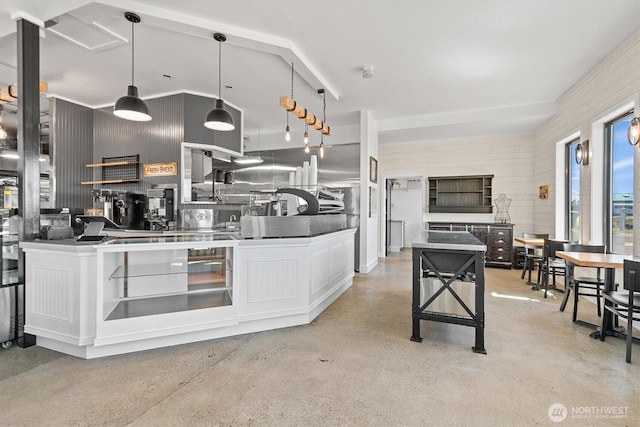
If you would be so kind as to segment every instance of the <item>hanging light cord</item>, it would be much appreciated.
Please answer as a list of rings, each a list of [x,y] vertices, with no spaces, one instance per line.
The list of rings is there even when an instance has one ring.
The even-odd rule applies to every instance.
[[[291,67],[291,98],[293,101],[294,97],[294,63],[292,60]],[[286,117],[286,124],[288,128],[289,126],[289,115],[287,110]]]
[[[326,94],[327,93],[323,92],[323,123],[326,123]],[[323,136],[324,134],[321,130],[321,142],[323,145]]]
[[[131,51],[132,59],[132,73],[131,71],[132,77],[132,81],[131,86],[134,86],[134,77],[135,61],[134,50],[135,46],[134,31],[134,27],[135,23],[131,21],[131,35],[132,47]]]
[[[218,39],[219,47],[219,88],[218,99],[221,99],[221,43],[223,43],[219,40]]]

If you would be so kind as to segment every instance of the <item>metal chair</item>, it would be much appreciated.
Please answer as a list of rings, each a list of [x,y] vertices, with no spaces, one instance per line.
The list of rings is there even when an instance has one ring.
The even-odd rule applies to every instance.
[[[547,294],[549,286],[549,275],[552,275],[552,288],[556,288],[556,275],[566,276],[566,265],[564,260],[558,259],[556,257],[556,252],[564,250],[564,244],[569,242],[563,240],[559,240],[545,239],[542,254],[542,259],[539,261],[537,282],[534,290],[540,290],[541,280],[544,287],[544,298],[547,298]]]
[[[536,266],[542,258],[542,248],[537,245],[532,245],[524,244],[525,254],[525,260],[523,270],[521,275],[521,279],[524,279],[526,273],[528,270],[528,274],[527,285],[535,285],[531,281],[531,273]],[[522,233],[523,239],[548,239],[549,237],[548,233],[546,234],[526,233]]]
[[[633,321],[640,321],[640,261],[630,260],[625,260],[623,269],[624,273],[624,280],[623,284],[625,291],[606,291],[602,293],[605,300],[605,311],[610,311],[615,317],[616,325],[618,318],[627,319],[626,334],[626,362],[631,363],[631,347],[634,339],[632,335],[633,327]],[[603,342],[606,334],[602,332],[605,327],[604,320],[605,316],[603,316],[603,320],[600,337]],[[606,304],[607,300],[611,305]]]
[[[574,276],[574,264],[566,261],[565,294],[559,310],[564,311],[572,288],[574,292],[574,297],[573,314],[572,318],[573,322],[577,322],[577,313],[579,296],[590,296],[596,298],[598,316],[601,316],[601,297],[604,280],[601,276],[601,268],[596,268],[596,277],[588,276]],[[589,245],[570,243],[565,243],[563,250],[571,252],[605,253],[605,246],[601,245]],[[584,269],[590,267],[580,267]]]

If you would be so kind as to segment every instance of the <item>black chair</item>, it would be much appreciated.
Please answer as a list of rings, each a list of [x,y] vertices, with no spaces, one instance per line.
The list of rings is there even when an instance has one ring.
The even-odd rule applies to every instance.
[[[525,260],[523,270],[521,275],[521,279],[524,279],[526,273],[528,270],[528,274],[527,285],[534,285],[531,281],[531,274],[533,270],[539,263],[542,258],[542,248],[537,245],[532,245],[524,244],[525,254]],[[523,239],[548,239],[549,235],[547,234],[523,233]]]
[[[579,296],[588,296],[596,298],[598,316],[601,316],[601,297],[604,280],[601,276],[601,268],[596,268],[596,277],[588,276],[574,276],[574,264],[566,261],[565,294],[559,310],[564,311],[572,288],[574,292],[573,322],[577,322],[577,313]],[[563,251],[574,252],[605,253],[605,246],[601,245],[590,245],[570,243],[565,243]],[[592,268],[590,267],[579,267],[582,268]]]
[[[563,240],[559,240],[545,239],[542,254],[542,258],[539,262],[538,271],[538,276],[536,285],[534,286],[535,290],[540,290],[541,280],[544,287],[544,298],[547,298],[547,294],[549,286],[549,276],[552,275],[552,288],[556,288],[556,276],[559,275],[566,276],[566,265],[564,260],[556,258],[556,252],[564,250],[564,244],[569,242]]]
[[[623,284],[625,291],[606,291],[602,293],[605,300],[605,310],[611,312],[615,317],[616,325],[619,318],[627,319],[626,336],[626,362],[631,363],[631,347],[634,339],[632,335],[633,327],[633,321],[640,321],[640,261],[630,260],[624,260],[624,279]],[[600,336],[604,342],[606,333],[603,332],[605,327],[604,320],[604,315]],[[611,305],[606,304],[607,300]]]

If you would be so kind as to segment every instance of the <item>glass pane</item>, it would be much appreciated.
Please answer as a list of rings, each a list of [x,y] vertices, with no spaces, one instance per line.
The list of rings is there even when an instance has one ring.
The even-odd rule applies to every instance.
[[[611,129],[611,172],[611,192],[611,237],[610,246],[612,252],[622,254],[633,254],[633,179],[634,165],[633,161],[634,153],[634,147],[627,142],[627,131],[632,115],[630,115],[612,124]]]
[[[575,156],[576,148],[581,141],[577,140],[569,144],[569,156],[568,160],[569,168],[569,188],[567,200],[568,204],[567,209],[569,216],[568,220],[569,226],[568,239],[571,241],[580,241],[581,237],[580,203],[580,189],[581,167],[575,160]]]

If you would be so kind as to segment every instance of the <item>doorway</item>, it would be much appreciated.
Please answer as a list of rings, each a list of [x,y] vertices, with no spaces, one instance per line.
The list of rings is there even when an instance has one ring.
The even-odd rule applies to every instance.
[[[424,228],[424,221],[423,217],[424,211],[424,176],[410,176],[406,177],[398,176],[385,178],[385,186],[384,253],[386,257],[393,252],[398,252],[405,248],[410,248],[413,242],[420,239]]]

